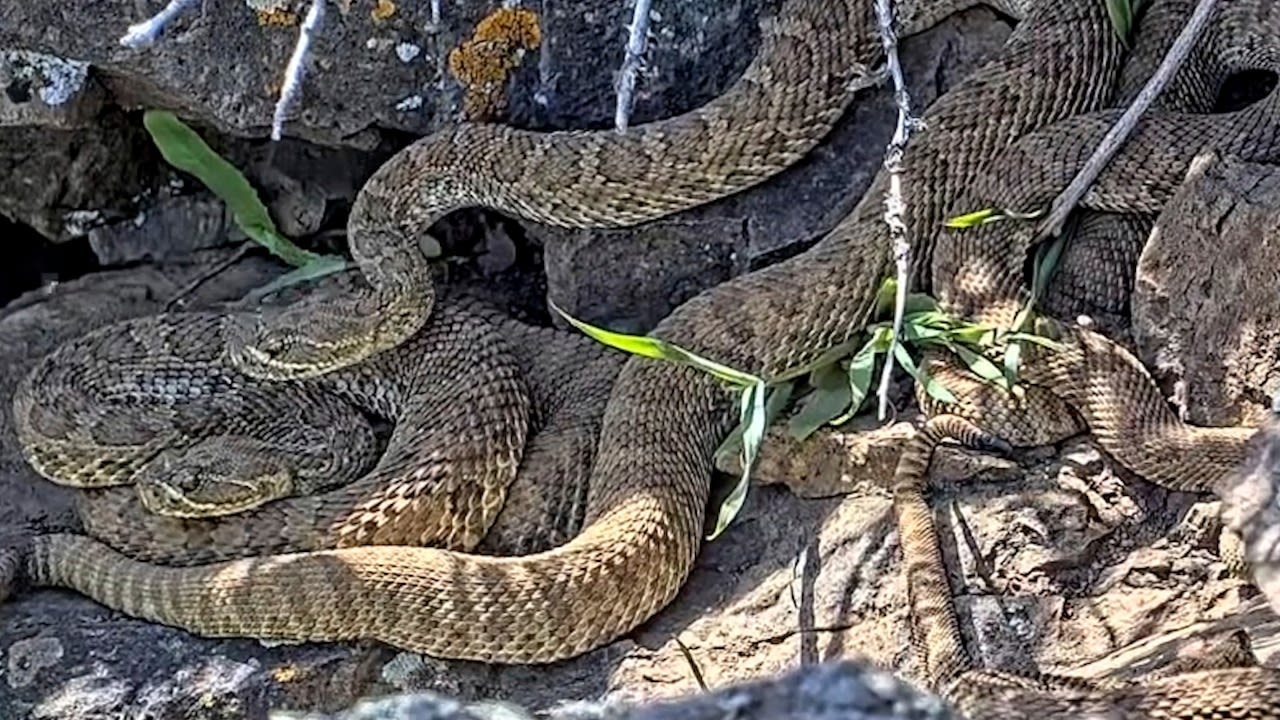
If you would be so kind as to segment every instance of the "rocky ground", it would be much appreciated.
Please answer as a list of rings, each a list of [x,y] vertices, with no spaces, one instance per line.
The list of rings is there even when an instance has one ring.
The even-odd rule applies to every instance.
[[[234,301],[284,270],[259,252],[239,253],[241,238],[219,202],[166,168],[140,126],[140,108],[177,109],[257,184],[283,231],[314,249],[341,249],[342,217],[361,182],[392,150],[457,118],[461,93],[443,68],[445,56],[491,8],[475,0],[446,4],[449,15],[431,28],[426,3],[405,4],[386,18],[384,3],[353,3],[327,21],[291,136],[276,148],[264,141],[278,78],[296,32],[231,0],[205,2],[145,52],[122,48],[115,40],[140,15],[136,2],[75,3],[0,3],[0,223],[9,255],[0,275],[0,398],[8,398],[25,369],[59,343],[102,323],[177,306],[193,308]],[[586,656],[545,668],[501,668],[415,657],[370,644],[273,646],[249,640],[213,641],[129,619],[70,593],[43,591],[0,605],[0,718],[264,718],[269,708],[336,711],[364,695],[423,688],[467,699],[499,698],[544,711],[578,700],[640,701],[683,694],[828,660],[860,656],[909,672],[903,586],[885,484],[913,418],[908,411],[881,429],[858,423],[800,444],[774,431],[743,515],[721,539],[705,547],[691,580],[674,604],[631,635]],[[1113,674],[1158,663],[1194,638],[1186,628],[1247,631],[1260,658],[1271,663],[1275,616],[1246,602],[1254,593],[1224,573],[1208,499],[1164,490],[1123,474],[1084,437],[1057,447],[1022,452],[1010,460],[944,451],[935,464],[939,507],[964,624],[981,661],[1006,668],[1031,663],[1088,674]],[[867,92],[826,142],[801,163],[761,187],[674,218],[625,231],[568,233],[466,210],[441,223],[450,281],[479,286],[522,317],[549,323],[544,296],[581,318],[625,330],[644,330],[696,291],[796,249],[852,206],[874,173],[894,120],[888,92]],[[1280,171],[1227,158],[1208,160],[1166,211],[1142,258],[1133,304],[1135,345],[1189,420],[1207,424],[1255,423],[1276,386],[1280,309]],[[595,0],[587,5],[546,3],[540,51],[512,77],[504,121],[535,128],[607,126],[629,8]],[[694,0],[656,19],[634,123],[696,107],[732,81],[754,52],[742,33],[769,4],[751,0]],[[903,44],[913,98],[926,104],[1005,39],[1009,24],[978,8]],[[0,527],[54,528],[72,525],[67,493],[37,478],[22,462],[6,414],[0,414]]]

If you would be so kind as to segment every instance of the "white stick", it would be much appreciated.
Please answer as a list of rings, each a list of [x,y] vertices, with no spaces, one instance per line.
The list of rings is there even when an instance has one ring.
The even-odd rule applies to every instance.
[[[888,225],[893,246],[897,282],[894,311],[893,334],[885,361],[878,392],[878,418],[882,421],[886,419],[889,405],[888,397],[894,363],[894,353],[902,331],[906,298],[911,279],[911,246],[907,239],[907,230],[903,217],[905,210],[900,177],[901,160],[912,131],[917,128],[918,122],[910,113],[910,99],[897,50],[897,39],[893,27],[891,0],[876,0],[875,9],[888,69],[893,81],[895,98],[898,112],[895,130],[887,149],[884,164],[889,173],[889,183],[885,199],[885,221]]]
[[[616,100],[615,117],[615,130],[621,134],[626,131],[632,110],[636,78],[646,46],[650,5],[650,0],[635,0],[631,25],[624,60],[619,72]]]
[[[171,0],[167,6],[151,18],[141,23],[131,25],[125,35],[120,38],[118,42],[122,45],[136,49],[148,47],[154,43],[165,26],[175,17],[188,7],[194,4],[196,0]]]
[[[1049,216],[1041,227],[1041,238],[1055,237],[1061,232],[1067,218],[1114,155],[1133,132],[1139,119],[1168,84],[1186,59],[1213,12],[1216,0],[1199,0],[1192,15],[1167,52],[1160,65],[1119,119],[1106,134],[1086,163],[1068,186],[1053,202]]]
[[[310,45],[323,18],[326,0],[312,0],[311,7],[299,30],[299,36],[292,55],[286,67],[279,98],[274,111],[271,137],[273,141],[279,141],[282,136],[285,115],[300,94],[301,85],[304,74],[304,61]]]

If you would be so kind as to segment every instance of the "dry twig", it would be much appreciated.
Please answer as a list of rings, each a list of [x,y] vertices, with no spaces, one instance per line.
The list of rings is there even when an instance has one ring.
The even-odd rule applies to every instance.
[[[1086,163],[1065,190],[1054,199],[1049,215],[1039,229],[1041,241],[1059,235],[1068,217],[1110,160],[1132,133],[1141,116],[1164,89],[1186,59],[1213,12],[1217,0],[1199,0],[1192,15],[1167,52],[1160,65],[1122,115],[1104,137]]]
[[[195,4],[195,0],[172,0],[160,12],[143,22],[130,26],[126,34],[118,40],[121,45],[137,49],[148,47],[156,41],[166,25],[175,17],[191,5]]]
[[[884,166],[889,172],[889,185],[886,193],[884,218],[889,228],[894,254],[897,281],[892,336],[886,356],[878,392],[878,417],[882,422],[887,418],[889,403],[888,395],[894,364],[894,350],[900,340],[904,319],[906,297],[910,283],[911,247],[907,239],[907,229],[903,217],[905,210],[901,184],[901,161],[912,131],[919,127],[919,120],[911,115],[910,100],[900,62],[896,34],[893,28],[892,0],[876,0],[875,7],[878,27],[885,53],[887,66],[894,85],[894,94],[898,112],[896,126],[885,155]]]
[[[304,66],[306,55],[323,19],[326,0],[312,0],[311,6],[303,22],[300,26],[298,39],[290,59],[286,67],[279,97],[274,110],[271,137],[273,141],[280,141],[286,114],[299,95],[304,74]]]
[[[641,65],[646,46],[650,8],[650,0],[635,0],[631,25],[624,60],[619,72],[617,87],[615,115],[615,128],[619,133],[626,132],[633,106],[636,77]]]

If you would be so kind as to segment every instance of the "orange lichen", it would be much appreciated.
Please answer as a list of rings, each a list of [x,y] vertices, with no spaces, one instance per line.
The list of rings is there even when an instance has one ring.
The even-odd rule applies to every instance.
[[[471,38],[452,50],[447,58],[450,71],[465,89],[463,105],[466,116],[473,120],[488,120],[499,114],[506,106],[505,85],[510,72],[520,65],[525,51],[537,47],[541,40],[541,31],[536,13],[522,8],[499,8],[478,23]]]
[[[370,14],[372,19],[378,23],[384,22],[392,17],[397,12],[397,5],[390,0],[375,0],[375,6]]]
[[[256,10],[257,20],[260,26],[272,26],[287,27],[296,26],[298,22],[298,14],[287,10],[280,9]]]

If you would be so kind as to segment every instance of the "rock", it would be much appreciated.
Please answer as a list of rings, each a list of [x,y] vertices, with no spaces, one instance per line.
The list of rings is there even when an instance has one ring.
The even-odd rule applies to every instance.
[[[122,624],[110,612],[82,598],[59,593],[42,593],[36,602],[24,602],[3,611],[5,628],[0,646],[6,669],[0,684],[0,700],[9,718],[59,718],[178,717],[206,720],[265,717],[269,708],[293,705],[339,707],[354,702],[362,692],[375,685],[379,651],[360,646],[264,647],[253,640],[213,643],[194,643],[180,630],[137,623]]]
[[[5,89],[0,99],[0,126],[15,126],[36,125],[63,130],[92,126],[106,99],[106,92],[96,80],[89,78],[89,64],[79,61],[62,59],[52,55],[24,50],[0,51],[0,85]]]
[[[0,47],[35,50],[92,67],[122,106],[166,107],[234,137],[264,137],[269,129],[283,71],[297,38],[298,24],[309,3],[298,0],[250,0],[207,3],[178,14],[151,46],[134,50],[119,43],[129,28],[163,6],[117,0],[87,5],[54,1],[35,4],[9,3],[0,8]],[[320,25],[299,102],[289,117],[288,134],[324,145],[352,145],[370,149],[379,142],[375,128],[422,136],[456,120],[464,90],[448,71],[448,53],[470,38],[473,28],[493,9],[492,2],[449,2],[438,19],[431,17],[431,3],[334,3]],[[631,11],[623,5],[597,0],[589,4],[547,5],[539,16],[541,44],[510,79],[508,119],[520,125],[598,127],[613,122],[613,78],[622,59]],[[635,122],[678,113],[710,99],[741,71],[755,50],[756,22],[763,4],[758,0],[696,1],[669,8],[651,20],[651,47],[636,99]]]
[[[798,163],[761,185],[670,218],[656,220],[637,227],[612,230],[564,230],[525,222],[531,236],[545,247],[549,298],[572,316],[620,331],[645,332],[681,303],[704,289],[788,253],[828,231],[856,204],[881,166],[884,149],[893,131],[897,111],[889,88],[864,91],[825,140]],[[917,112],[997,50],[1008,36],[1009,26],[984,7],[953,15],[934,29],[902,40],[901,58]]]
[[[1275,268],[1280,267],[1280,170],[1273,165],[1248,163],[1229,157],[1201,156],[1194,165],[1187,180],[1166,206],[1141,256],[1133,302],[1133,333],[1140,357],[1170,393],[1185,418],[1194,425],[1257,425],[1280,383],[1280,293]]]
[[[33,125],[0,126],[0,213],[26,224],[51,240],[61,241],[84,234],[92,226],[129,217],[135,197],[148,187],[148,179],[155,173],[155,153],[143,128],[118,111],[110,110],[98,114],[91,126],[67,129],[49,128]]]
[[[89,243],[101,263],[107,266],[118,265],[150,259],[158,260],[189,255],[197,250],[215,247],[226,242],[228,234],[234,226],[231,214],[223,203],[206,195],[168,197],[157,202],[148,210],[131,219],[91,229],[88,234]]]
[[[1239,535],[1244,547],[1243,559],[1248,563],[1255,581],[1272,609],[1280,614],[1280,490],[1280,415],[1273,411],[1267,416],[1259,429],[1251,439],[1249,453],[1245,464],[1225,482],[1220,490],[1222,497],[1222,522]]]
[[[752,474],[753,480],[760,485],[780,484],[798,497],[811,498],[833,497],[858,493],[883,493],[887,486],[881,483],[892,476],[904,442],[916,432],[909,421],[878,427],[862,418],[863,422],[852,422],[838,430],[820,430],[803,441],[795,439],[783,424],[777,423],[769,428]],[[734,453],[718,456],[718,469],[734,476],[741,474],[740,455]]]
[[[548,716],[554,720],[938,720],[954,717],[941,700],[863,662],[845,661],[805,667],[773,678],[739,684],[670,701],[629,707],[610,705],[578,705],[572,709],[552,711]],[[362,702],[359,706],[338,714],[278,714],[274,720],[529,720],[533,717],[518,708],[465,707],[459,702],[426,693]]]
[[[760,485],[780,485],[799,498],[822,498],[854,494],[885,493],[905,443],[916,431],[915,425],[923,420],[916,411],[908,411],[890,425],[878,426],[872,418],[862,414],[837,429],[823,428],[803,440],[796,439],[781,421],[769,427],[752,473],[753,483]],[[933,483],[957,483],[980,476],[988,480],[1007,479],[1021,475],[1018,465],[1011,460],[943,444],[936,452],[929,469]],[[718,470],[732,476],[741,475],[741,456],[736,453],[721,452],[716,459]]]
[[[685,220],[683,212],[679,219],[661,220],[617,231],[530,229],[530,235],[543,243],[549,299],[573,317],[620,332],[644,334],[678,306],[702,290],[748,270],[746,248],[750,242],[746,222],[741,219]]]

